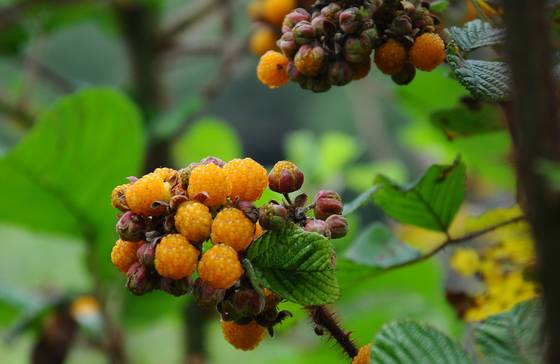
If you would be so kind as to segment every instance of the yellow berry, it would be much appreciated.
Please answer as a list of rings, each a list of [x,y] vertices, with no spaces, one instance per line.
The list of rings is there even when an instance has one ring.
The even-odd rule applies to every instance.
[[[170,168],[164,167],[160,168],[156,168],[152,173],[159,176],[161,178],[165,181],[169,181],[172,177],[177,176],[178,178],[178,172],[175,170]]]
[[[406,50],[402,44],[397,41],[393,39],[389,39],[388,41],[376,49],[375,54],[375,62],[378,68],[385,74],[390,75],[394,75],[398,73],[403,67],[407,60],[407,54]]]
[[[111,254],[111,261],[121,272],[126,273],[130,267],[137,261],[137,249],[141,246],[142,242],[132,242],[126,241],[119,239],[116,243],[112,249]]]
[[[212,216],[208,207],[200,202],[189,201],[181,204],[177,210],[175,217],[175,226],[179,233],[192,242],[204,242],[210,235],[212,220]]]
[[[242,252],[249,246],[253,239],[255,231],[255,225],[241,210],[234,208],[225,208],[217,214],[212,224],[211,237],[213,244],[225,244],[230,246],[238,252]]]
[[[218,206],[224,204],[230,192],[231,187],[227,178],[225,171],[220,167],[213,163],[199,166],[193,169],[189,178],[188,193],[189,197],[193,199],[202,193],[207,195],[207,199],[203,201],[204,204],[210,207]]]
[[[285,55],[279,52],[270,50],[261,56],[257,69],[257,77],[262,83],[272,89],[280,87],[287,83],[289,79],[287,71],[289,60]]]
[[[157,272],[164,277],[174,279],[181,279],[191,275],[195,271],[200,251],[191,245],[185,237],[179,234],[171,234],[162,238],[156,247],[155,258],[155,267]]]
[[[273,30],[268,27],[261,27],[254,31],[250,38],[249,42],[249,46],[252,53],[259,56],[263,54],[269,50],[273,50],[277,49],[276,42],[279,36]]]
[[[358,354],[353,358],[352,363],[353,364],[369,364],[371,361],[371,349],[372,343],[365,345],[360,348]]]
[[[263,16],[264,6],[264,0],[253,0],[248,4],[247,9],[247,14],[249,18],[254,19],[254,20],[259,19]]]
[[[152,208],[152,204],[157,201],[169,201],[170,197],[170,191],[169,186],[159,175],[152,173],[144,176],[128,187],[126,191],[126,202],[129,208],[135,213],[145,216],[152,216],[159,215],[165,212],[165,208],[161,206],[155,209]]]
[[[453,254],[450,260],[450,266],[456,271],[460,274],[467,277],[473,276],[480,268],[480,260],[479,256],[475,250],[471,249],[457,249]]]
[[[243,268],[236,252],[232,247],[224,244],[220,244],[214,246],[204,253],[198,265],[198,272],[201,280],[205,282],[215,289],[228,289],[240,279],[244,272]]]
[[[263,17],[268,21],[273,24],[280,26],[282,23],[286,15],[297,6],[296,0],[265,0],[263,11]]]
[[[253,321],[247,324],[241,325],[237,324],[234,322],[221,320],[221,326],[224,337],[231,345],[238,349],[246,351],[255,349],[266,336],[266,329]]]
[[[129,184],[123,184],[114,188],[112,192],[112,197],[111,201],[113,207],[118,209],[124,212],[128,210],[128,207],[126,203],[126,199],[125,197]]]
[[[425,33],[417,37],[410,51],[410,58],[413,65],[417,68],[424,71],[431,71],[444,62],[445,58],[445,45],[441,37],[435,33]]]
[[[231,191],[230,196],[245,201],[255,201],[260,198],[262,194],[268,185],[267,171],[264,167],[250,158],[245,158],[243,159],[235,159],[227,163],[223,168],[227,175],[227,177],[231,184]]]

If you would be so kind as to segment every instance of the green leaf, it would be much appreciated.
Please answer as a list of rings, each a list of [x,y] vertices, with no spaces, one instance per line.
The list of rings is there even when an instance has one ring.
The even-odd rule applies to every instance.
[[[540,352],[542,348],[539,342],[539,334],[540,318],[539,305],[536,300],[532,300],[520,304],[514,307],[511,311],[491,317],[475,326],[474,336],[477,347],[482,354],[486,362],[494,364],[533,364],[542,363]]]
[[[368,202],[373,194],[377,191],[378,187],[379,186],[374,186],[372,187],[361,194],[352,201],[344,206],[343,213],[343,215],[348,215],[354,212]]]
[[[192,125],[175,145],[173,149],[173,154],[176,164],[180,166],[184,166],[194,161],[198,161],[208,156],[215,156],[226,161],[236,158],[239,158],[242,154],[242,149],[236,132],[225,122],[215,118],[203,118]]]
[[[431,116],[431,122],[437,127],[442,130],[449,139],[454,139],[458,137],[464,137],[503,130],[504,127],[501,121],[501,115],[496,107],[489,105],[485,105],[478,109],[469,108],[465,104],[454,108],[435,111]]]
[[[381,175],[377,177],[376,185],[378,189],[373,195],[374,202],[388,215],[399,222],[438,231],[447,231],[463,201],[465,192],[466,169],[464,163],[456,159],[454,164],[449,166],[439,165],[433,165],[418,182],[408,187],[400,187],[386,177]]]
[[[509,68],[505,62],[474,60],[465,60],[458,56],[453,54],[448,54],[447,61],[450,66],[452,71],[462,85],[470,91],[472,95],[483,100],[494,101],[502,101],[508,98],[510,94],[511,77]]]
[[[477,19],[467,23],[462,27],[452,27],[446,30],[447,32],[457,45],[463,52],[470,52],[479,48],[503,43],[505,39],[506,33],[504,29],[498,29],[493,27],[490,23],[479,20],[481,19]]]
[[[447,0],[435,0],[437,1],[433,1],[430,5],[430,10],[434,12],[442,12],[446,10],[449,5],[449,1]]]
[[[398,240],[386,226],[380,223],[374,223],[365,229],[346,252],[345,257],[357,263],[380,269],[387,269],[404,264],[417,259],[421,256],[421,253]]]
[[[328,239],[316,233],[309,233],[294,225],[288,223],[285,228],[278,231],[270,231],[264,234],[251,245],[247,253],[247,257],[250,261],[259,279],[264,286],[290,301],[304,305],[317,305],[331,303],[339,299],[339,288],[332,261],[334,254],[334,248]]]
[[[408,320],[394,322],[383,327],[373,340],[373,344],[371,352],[371,362],[378,364],[408,364],[412,363],[419,364],[473,364],[472,360],[468,357],[467,353],[456,343],[443,333],[425,324]]]

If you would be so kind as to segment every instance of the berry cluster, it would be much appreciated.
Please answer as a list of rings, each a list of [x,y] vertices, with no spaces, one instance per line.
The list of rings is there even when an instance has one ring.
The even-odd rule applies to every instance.
[[[132,177],[130,183],[118,186],[112,191],[112,205],[121,211],[116,227],[119,238],[110,254],[113,264],[128,276],[127,287],[133,294],[142,295],[157,288],[176,296],[192,293],[201,306],[217,309],[221,315],[224,336],[235,347],[244,350],[253,349],[264,337],[267,330],[272,334],[273,327],[291,314],[286,311],[278,311],[278,305],[282,298],[265,288],[256,287],[245,271],[248,263],[244,254],[252,243],[262,234],[285,225],[288,220],[311,232],[316,232],[333,239],[345,236],[348,228],[346,220],[341,215],[343,206],[340,196],[334,191],[319,191],[311,204],[306,206],[307,196],[301,193],[292,201],[289,194],[300,189],[304,181],[304,175],[296,165],[287,161],[277,162],[268,175],[265,168],[250,158],[232,160],[226,163],[212,156],[177,171],[169,168],[160,168],[138,179]],[[271,201],[258,208],[254,205],[267,187],[284,195],[286,200],[282,203]]]
[[[252,0],[249,4],[247,10],[249,18],[253,20],[253,30],[249,42],[249,46],[252,53],[259,56],[270,50],[278,50],[276,42],[281,36],[281,26],[285,15],[296,8],[302,8],[309,9],[315,0]]]
[[[374,59],[375,63],[382,73],[389,75],[396,84],[403,85],[410,83],[415,76],[416,69],[431,71],[445,60],[445,44],[435,30],[439,20],[429,11],[429,2],[421,1],[418,5],[406,0],[354,0],[324,1],[319,0],[315,3],[312,14],[301,8],[296,9],[285,16],[282,26],[282,37],[276,42],[281,52],[269,51],[262,56],[257,69],[257,75],[260,81],[271,88],[280,87],[290,80],[298,83],[302,88],[318,92],[328,91],[331,86],[341,86],[364,77],[369,73],[371,66],[371,53],[375,52]]]

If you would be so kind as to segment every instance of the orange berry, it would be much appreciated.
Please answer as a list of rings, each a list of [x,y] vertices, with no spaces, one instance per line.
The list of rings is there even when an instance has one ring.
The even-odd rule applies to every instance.
[[[151,216],[160,215],[165,212],[165,208],[161,206],[155,209],[152,208],[152,204],[157,201],[169,201],[171,196],[170,191],[170,186],[157,174],[151,173],[144,176],[128,187],[125,194],[128,207],[135,213],[145,216]]]
[[[264,18],[271,23],[279,26],[282,25],[284,18],[287,14],[297,6],[296,0],[264,0],[263,13]]]
[[[212,224],[211,237],[213,244],[220,244],[222,243],[230,246],[238,252],[244,251],[250,244],[253,240],[255,229],[255,225],[241,210],[234,208],[225,208],[217,214]]]
[[[123,184],[118,186],[113,189],[111,198],[112,206],[124,212],[128,210],[128,207],[126,203],[126,199],[125,197],[129,184]]]
[[[407,60],[407,54],[406,50],[402,44],[397,41],[393,39],[389,39],[388,41],[376,49],[374,58],[377,66],[384,74],[391,75],[397,74],[403,67]]]
[[[200,254],[199,250],[192,246],[185,237],[179,234],[171,234],[163,237],[156,247],[155,258],[155,266],[156,270],[161,276],[177,280],[189,276],[195,271],[198,258]]]
[[[190,175],[188,189],[189,198],[196,199],[197,195],[203,193],[207,195],[207,199],[203,201],[204,204],[210,207],[218,206],[224,204],[230,192],[231,187],[227,179],[226,172],[220,167],[212,163],[199,166],[193,169]]]
[[[277,50],[276,42],[279,37],[273,30],[268,27],[260,27],[252,33],[249,42],[249,47],[252,53],[256,55],[262,55],[269,50]]]
[[[185,237],[188,240],[192,242],[204,242],[210,235],[212,220],[212,216],[207,206],[201,203],[192,201],[188,201],[181,204],[177,210],[175,216],[175,226],[179,233]]]
[[[198,272],[201,280],[216,289],[227,289],[237,282],[243,274],[244,270],[239,259],[236,251],[230,246],[223,244],[214,245],[214,246],[204,253],[198,265]]]
[[[152,173],[157,175],[165,181],[167,181],[172,177],[179,174],[178,173],[176,170],[170,168],[164,167],[160,168],[158,168],[153,171]]]
[[[410,51],[410,58],[413,65],[417,68],[424,71],[431,71],[445,61],[445,45],[441,37],[435,33],[424,33],[414,40],[415,41]]]
[[[231,345],[238,349],[246,351],[255,349],[266,336],[266,329],[253,321],[247,324],[241,325],[231,321],[225,321],[221,320],[221,326],[224,337]]]
[[[264,10],[264,0],[253,0],[248,4],[247,9],[247,14],[249,18],[256,20],[262,18]]]
[[[372,343],[365,345],[360,348],[358,354],[353,358],[352,363],[353,364],[369,364],[371,361],[371,349]]]
[[[119,239],[116,243],[112,249],[111,254],[111,261],[121,272],[126,273],[129,269],[137,260],[137,251],[143,242],[132,242],[126,241]]]
[[[233,198],[238,198],[243,201],[255,201],[260,198],[262,194],[268,185],[267,171],[264,167],[249,157],[242,159],[235,159],[227,163],[223,168],[227,175],[227,177],[231,184],[231,191],[230,196]]]
[[[263,228],[262,227],[258,221],[255,226],[255,231],[253,239],[254,240],[258,239],[264,232]]]
[[[279,52],[270,50],[261,56],[257,69],[257,77],[262,83],[272,89],[281,87],[289,81],[287,70],[289,60],[286,56]]]

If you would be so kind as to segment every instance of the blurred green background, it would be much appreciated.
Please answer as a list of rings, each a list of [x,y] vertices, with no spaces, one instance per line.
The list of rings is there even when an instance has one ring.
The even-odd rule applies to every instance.
[[[247,155],[267,166],[285,157],[300,165],[306,176],[305,191],[311,194],[321,188],[334,188],[348,201],[369,188],[376,173],[383,173],[403,183],[416,179],[430,163],[450,163],[459,153],[469,168],[469,182],[476,187],[468,199],[480,209],[513,202],[513,174],[506,161],[510,140],[504,131],[451,140],[430,121],[433,111],[455,107],[466,93],[443,67],[432,73],[419,73],[411,85],[400,88],[374,70],[366,79],[322,94],[312,94],[292,84],[273,92],[259,83],[254,72],[258,59],[244,51],[226,63],[232,67],[223,78],[224,51],[209,55],[188,51],[188,45],[234,44],[247,38],[251,25],[245,14],[245,2],[232,1],[231,25],[224,34],[223,15],[219,10],[180,35],[177,50],[166,53],[157,68],[162,101],[156,109],[137,94],[127,51],[113,7],[137,6],[150,8],[164,25],[202,6],[198,1],[143,1],[123,0],[111,5],[103,1],[84,1],[75,6],[48,0],[18,14],[16,22],[1,16],[0,53],[0,185],[3,203],[0,208],[0,336],[8,335],[21,317],[41,309],[49,297],[70,292],[87,293],[102,285],[109,313],[123,329],[125,347],[132,363],[182,363],[185,359],[184,309],[188,298],[175,298],[156,291],[142,297],[134,297],[124,288],[125,280],[112,266],[108,255],[116,237],[109,198],[112,187],[125,181],[126,176],[141,174],[150,141],[158,140],[169,146],[169,155],[149,155],[177,169],[210,154],[226,160]],[[436,258],[411,267],[378,276],[366,272],[358,278],[341,275],[342,299],[334,306],[342,322],[360,345],[368,342],[382,325],[396,318],[410,317],[426,320],[461,340],[464,329],[444,297],[445,268]],[[287,305],[296,316],[282,324],[276,337],[266,340],[257,350],[247,353],[235,351],[223,340],[216,317],[209,328],[208,351],[211,363],[339,363],[345,360],[340,350],[316,335],[299,307]],[[33,325],[0,346],[0,363],[26,363],[37,332]],[[95,324],[79,328],[84,332],[71,352],[67,363],[99,363],[106,359],[92,342],[100,332]],[[384,217],[370,206],[351,216],[351,235],[335,244],[341,254],[362,228]],[[78,109],[72,105],[49,106],[65,94],[93,87],[98,89],[81,94]],[[80,225],[93,229],[93,238],[88,242]],[[13,7],[16,2],[3,0],[1,11]],[[15,105],[25,113],[22,117],[9,109]]]

